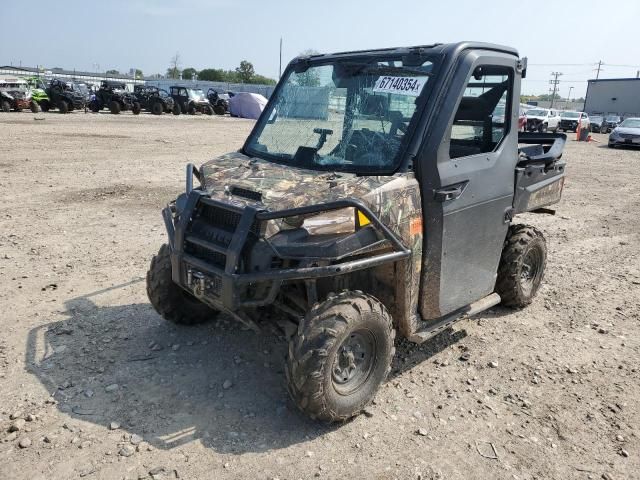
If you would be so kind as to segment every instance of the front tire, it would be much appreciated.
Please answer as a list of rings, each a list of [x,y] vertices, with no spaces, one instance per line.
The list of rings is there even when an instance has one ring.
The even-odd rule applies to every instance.
[[[58,109],[61,114],[65,114],[69,112],[69,104],[64,100],[60,100],[58,103]]]
[[[39,113],[41,110],[40,106],[36,101],[32,101],[30,105],[31,112],[34,113]]]
[[[156,115],[160,115],[162,114],[164,110],[163,106],[161,102],[153,102],[151,110],[152,114]]]
[[[42,100],[40,103],[40,107],[42,112],[48,112],[50,108],[50,104],[48,100]]]
[[[530,304],[535,296],[543,279],[547,255],[546,242],[542,233],[534,227],[525,225],[513,225],[509,229],[503,250],[497,275],[496,292],[500,295],[503,305],[516,308],[521,308]]]
[[[114,100],[110,102],[110,106],[109,107],[112,114],[119,114],[121,110],[121,106],[119,102]]]
[[[166,320],[176,324],[191,325],[205,322],[214,318],[217,312],[198,300],[173,282],[170,254],[170,247],[164,243],[159,250],[158,254],[153,257],[146,278],[147,295],[154,309]]]
[[[387,378],[395,351],[394,344],[395,332],[391,317],[382,303],[373,297],[359,292],[346,291],[314,306],[300,323],[297,334],[290,340],[286,371],[289,392],[293,400],[300,409],[312,418],[328,422],[343,421],[359,413],[373,398],[382,382]]]
[[[1,103],[2,111],[6,113],[9,113],[11,110],[11,106],[9,102],[5,100],[4,99]]]
[[[138,102],[134,102],[132,106],[132,113],[135,115],[139,115],[141,111],[141,104]]]
[[[176,103],[177,104],[174,104],[172,111],[173,115],[177,115],[176,116],[181,114],[181,110],[180,105]]]

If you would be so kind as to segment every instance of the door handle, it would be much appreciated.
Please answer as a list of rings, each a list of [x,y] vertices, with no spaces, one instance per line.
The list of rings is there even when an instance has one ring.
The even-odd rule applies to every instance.
[[[457,199],[461,196],[466,188],[468,181],[464,181],[459,183],[447,186],[440,189],[435,190],[434,198],[436,201],[443,202]]]

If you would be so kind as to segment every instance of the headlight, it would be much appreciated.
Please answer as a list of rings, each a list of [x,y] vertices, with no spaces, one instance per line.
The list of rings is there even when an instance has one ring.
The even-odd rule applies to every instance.
[[[612,137],[617,137],[619,136],[619,132],[615,129],[613,130],[612,131],[610,135]]]
[[[267,238],[283,230],[289,230],[301,228],[306,230],[311,235],[334,234],[347,234],[354,233],[358,229],[371,223],[365,214],[354,208],[349,207],[341,209],[323,212],[306,216],[301,216],[289,217],[275,220],[268,223],[266,233]]]

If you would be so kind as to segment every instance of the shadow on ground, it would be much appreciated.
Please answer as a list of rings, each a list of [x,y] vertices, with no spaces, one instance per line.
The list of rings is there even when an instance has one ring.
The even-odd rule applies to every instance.
[[[303,443],[336,429],[340,425],[328,426],[310,420],[296,410],[288,398],[283,369],[287,346],[284,336],[269,324],[263,324],[263,334],[259,335],[244,329],[224,316],[208,324],[191,327],[175,326],[161,319],[148,303],[101,307],[93,301],[101,294],[136,282],[130,283],[70,300],[65,304],[67,319],[46,324],[30,331],[26,352],[26,368],[39,379],[58,402],[56,407],[73,418],[107,427],[115,421],[128,433],[137,433],[156,448],[169,449],[197,440],[221,453],[238,454],[285,448],[292,444]],[[465,331],[452,332],[448,330],[421,346],[400,340],[391,379],[467,336]]]

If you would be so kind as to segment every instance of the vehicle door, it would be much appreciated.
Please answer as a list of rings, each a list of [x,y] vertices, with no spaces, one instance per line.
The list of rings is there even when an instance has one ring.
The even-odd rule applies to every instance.
[[[517,134],[519,103],[520,79],[521,75],[516,69],[516,56],[491,51],[471,50],[463,59],[447,92],[439,112],[438,123],[427,145],[423,147],[428,153],[419,159],[418,174],[421,184],[425,229],[420,301],[420,313],[423,320],[435,320],[464,307],[494,291],[498,266],[510,219],[514,192],[514,170],[517,159]],[[505,105],[504,123],[496,124],[493,120],[493,111],[500,102]],[[435,152],[435,161],[430,155]]]

